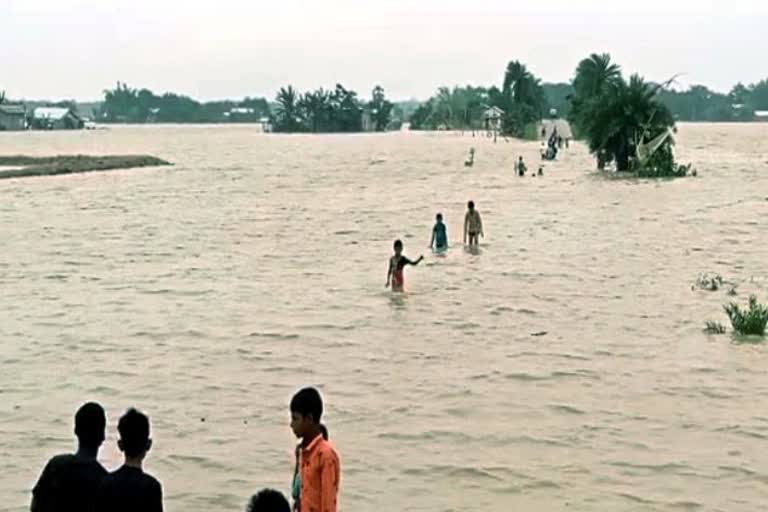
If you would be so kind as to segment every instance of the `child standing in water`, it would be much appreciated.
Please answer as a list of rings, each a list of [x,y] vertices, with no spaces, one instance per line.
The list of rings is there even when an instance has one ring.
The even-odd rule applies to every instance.
[[[431,241],[429,247],[437,251],[444,251],[448,248],[447,230],[445,225],[443,222],[443,217],[441,213],[436,214],[436,223],[433,230]]]
[[[403,244],[401,240],[396,240],[394,243],[394,250],[395,254],[390,258],[386,287],[390,287],[390,282],[393,291],[403,291],[404,285],[404,267],[407,265],[417,265],[423,260],[423,256],[421,256],[415,261],[410,260],[402,254]]]
[[[482,221],[480,214],[476,209],[473,201],[468,201],[468,210],[465,216],[464,231],[464,244],[468,241],[470,246],[474,246],[478,245],[480,236],[484,237]]]

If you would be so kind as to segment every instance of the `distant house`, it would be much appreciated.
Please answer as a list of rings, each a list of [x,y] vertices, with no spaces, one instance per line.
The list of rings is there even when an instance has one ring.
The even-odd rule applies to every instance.
[[[768,111],[755,111],[754,114],[755,120],[759,122],[768,122]]]
[[[224,113],[224,116],[228,122],[241,123],[256,122],[258,119],[255,109],[242,107],[235,107]]]
[[[502,109],[496,106],[487,109],[483,114],[484,128],[489,131],[501,131],[502,125],[502,119],[505,113]]]
[[[262,130],[264,133],[268,133],[272,132],[272,125],[269,117],[261,117],[259,121],[260,125],[261,123]]]
[[[27,126],[26,119],[26,110],[23,106],[17,105],[0,105],[0,131],[18,131],[25,130]]]
[[[33,129],[49,130],[83,129],[85,123],[78,115],[69,108],[49,107],[37,107],[33,112],[31,125]]]

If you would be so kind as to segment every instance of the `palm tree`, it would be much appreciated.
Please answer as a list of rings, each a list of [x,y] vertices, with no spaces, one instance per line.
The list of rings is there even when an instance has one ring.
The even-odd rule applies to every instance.
[[[315,133],[328,130],[328,123],[330,103],[330,93],[321,88],[313,93],[311,92],[306,93],[302,96],[297,105],[303,117],[311,131]]]
[[[0,91],[0,104],[4,103],[6,98],[6,94],[5,91]]]
[[[617,171],[630,171],[630,158],[635,154],[637,145],[655,138],[674,127],[674,117],[668,108],[659,101],[657,95],[662,86],[652,85],[646,82],[638,75],[633,75],[628,82],[618,80],[607,86],[603,94],[593,98],[584,104],[583,117],[584,134],[588,142],[590,150],[598,156],[598,167],[601,168],[605,161],[615,160]],[[662,148],[667,151],[674,140],[669,138],[664,141]]]
[[[610,54],[603,54],[593,54],[579,63],[573,82],[574,93],[571,98],[572,107],[569,117],[570,121],[580,130],[584,128],[585,118],[584,113],[589,102],[605,93],[607,89],[613,86],[621,80],[621,70],[619,66],[611,62]]]
[[[287,88],[283,87],[279,90],[276,99],[277,105],[275,115],[275,124],[276,131],[287,132],[295,132],[300,130],[301,126],[299,119],[298,98],[298,94],[294,88],[290,84]]]
[[[611,62],[610,54],[604,53],[602,54],[593,54],[588,58],[581,61],[577,68],[573,83],[575,94],[585,98],[601,94],[607,86],[615,83],[621,79],[621,71],[620,66]]]
[[[540,80],[533,75],[520,61],[510,61],[506,68],[502,90],[503,105],[498,105],[506,112],[504,120],[504,131],[519,136],[523,134],[525,126],[541,119],[542,110],[546,104],[546,100]]]

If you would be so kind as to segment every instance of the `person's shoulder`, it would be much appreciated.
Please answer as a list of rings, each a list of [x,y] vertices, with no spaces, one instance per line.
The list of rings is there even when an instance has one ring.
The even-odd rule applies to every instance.
[[[339,459],[338,453],[332,444],[328,441],[324,441],[319,447],[319,453],[321,460],[326,461],[332,461],[338,463]]]
[[[143,473],[143,478],[145,485],[149,488],[157,491],[161,491],[162,486],[159,480],[153,476],[147,473]]]
[[[60,468],[64,468],[68,466],[72,466],[78,459],[72,454],[60,454],[52,457],[47,463],[45,467],[46,471],[54,471]]]

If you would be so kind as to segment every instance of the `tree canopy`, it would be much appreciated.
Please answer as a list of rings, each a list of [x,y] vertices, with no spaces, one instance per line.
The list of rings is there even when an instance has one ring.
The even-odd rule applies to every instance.
[[[387,99],[383,87],[377,86],[373,89],[371,101],[367,102],[359,99],[357,92],[346,88],[338,83],[333,90],[319,89],[300,94],[291,86],[284,87],[279,90],[276,99],[276,106],[272,118],[273,127],[276,132],[291,133],[298,132],[321,133],[363,132],[365,115],[370,121],[372,130],[382,131],[391,127],[394,104]]]
[[[147,89],[134,89],[123,83],[118,82],[115,89],[104,90],[104,100],[98,113],[98,118],[105,122],[140,123],[153,122],[176,123],[256,122],[261,118],[270,114],[267,101],[262,98],[246,98],[240,101],[217,101],[202,103],[186,96],[170,93],[158,95]]]

